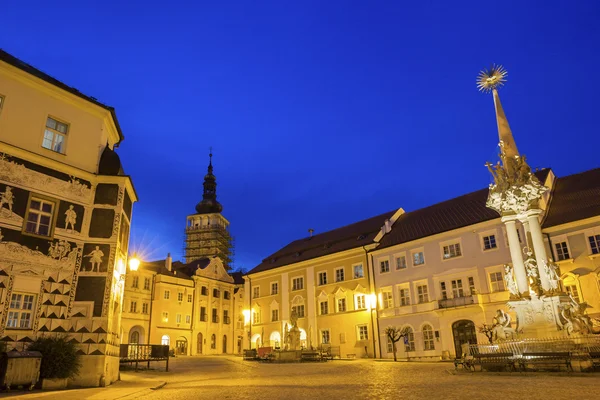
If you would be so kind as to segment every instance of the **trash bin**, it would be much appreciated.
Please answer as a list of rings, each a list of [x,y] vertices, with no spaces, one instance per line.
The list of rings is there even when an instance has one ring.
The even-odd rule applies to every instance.
[[[21,385],[31,391],[39,379],[42,354],[36,351],[11,351],[0,354],[0,386],[9,390],[13,387]]]

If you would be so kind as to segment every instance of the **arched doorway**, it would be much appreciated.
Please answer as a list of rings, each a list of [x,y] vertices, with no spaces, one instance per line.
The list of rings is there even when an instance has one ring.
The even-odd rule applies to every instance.
[[[227,353],[227,337],[225,334],[223,337],[222,349],[222,353],[225,354]]]
[[[140,335],[138,331],[133,331],[132,333],[131,331],[129,343],[132,344],[139,344],[140,342]]]
[[[163,335],[161,338],[161,344],[169,346],[170,344],[170,337],[167,335]]]
[[[216,349],[216,336],[217,335],[213,334],[211,336],[211,349]]]
[[[202,354],[203,344],[203,337],[202,333],[198,333],[197,338],[197,354]]]
[[[461,356],[462,352],[462,344],[468,343],[471,344],[477,344],[476,332],[474,323],[469,320],[460,320],[455,322],[452,326],[455,348],[455,353],[457,358]]]
[[[242,336],[238,336],[237,345],[237,354],[241,354],[242,352],[243,338]]]
[[[178,337],[176,341],[176,354],[179,355],[187,355],[187,344],[188,346],[187,339],[184,337]]]

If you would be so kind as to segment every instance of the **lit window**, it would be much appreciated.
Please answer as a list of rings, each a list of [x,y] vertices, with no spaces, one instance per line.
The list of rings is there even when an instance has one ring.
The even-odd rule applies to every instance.
[[[176,323],[179,324],[181,323],[181,314],[176,314]]]
[[[47,119],[42,146],[47,149],[60,153],[64,153],[64,145],[66,137],[68,130],[68,125],[62,122],[60,122],[50,117],[47,118]]]
[[[417,286],[417,290],[418,300],[419,303],[425,303],[429,301],[428,296],[428,289],[427,285],[419,285],[421,286]]]
[[[338,312],[345,312],[346,310],[346,300],[345,298],[341,298],[337,300]]]
[[[366,309],[366,300],[365,295],[356,295],[355,297],[356,305],[356,309]]]
[[[386,308],[392,308],[393,306],[393,299],[392,292],[390,291],[385,291],[383,292],[382,293],[383,307]]]
[[[592,254],[600,254],[600,235],[594,235],[588,237]]]
[[[398,256],[400,257],[396,257],[396,269],[398,270],[407,268],[406,257],[404,256]]]
[[[303,289],[303,277],[292,278],[292,290],[294,291]]]
[[[483,239],[484,250],[488,250],[493,249],[497,247],[495,236],[496,235],[490,235],[488,236],[484,236]]]
[[[259,324],[261,320],[260,319],[260,312],[256,311],[253,311],[252,315],[253,317],[253,324]]]
[[[384,273],[389,272],[389,260],[383,260],[385,261],[380,261],[380,273]]]
[[[178,292],[178,301],[181,302],[183,301],[184,294],[182,292]]]
[[[476,292],[474,281],[474,278],[472,277],[468,277],[469,290],[471,295],[475,294]]]
[[[443,300],[447,299],[447,292],[446,283],[442,281],[443,282],[440,282],[441,297]]]
[[[187,301],[188,303],[192,303],[193,299],[193,296],[190,294],[188,294],[187,297]]]
[[[50,236],[55,204],[52,202],[32,197],[30,200],[26,220],[25,231],[29,233],[44,236]]]
[[[318,279],[319,285],[326,285],[327,283],[327,272],[319,272],[318,275]]]
[[[555,243],[555,247],[557,252],[557,256],[558,260],[565,260],[570,258],[568,247],[566,242],[558,242],[560,243]]]
[[[328,314],[328,301],[322,301],[324,302],[320,302],[320,313],[321,315],[325,315]]]
[[[139,277],[137,276],[133,276],[132,281],[132,288],[136,288],[137,290],[139,282]]]
[[[137,302],[135,301],[131,301],[130,306],[130,312],[132,313],[136,313],[137,311]]]
[[[297,305],[292,307],[292,312],[295,311],[297,315],[298,318],[303,318],[305,314],[305,307],[302,303],[302,305]]]
[[[169,300],[170,298],[170,292],[169,290],[165,290],[164,293],[164,300]]]
[[[368,329],[367,325],[359,325],[357,328],[358,333],[357,331],[358,340],[365,341],[363,340],[368,340]]]
[[[278,293],[278,282],[275,282],[271,283],[271,295],[277,295]]]
[[[405,351],[407,352],[411,351],[415,351],[415,347],[414,334],[412,328],[408,327],[406,328],[407,336],[407,341],[405,344]]]
[[[450,245],[443,246],[444,259],[447,259],[461,256],[461,250],[459,242],[454,244],[450,244]]]
[[[164,345],[170,345],[170,337],[167,335],[163,335],[161,339],[161,344]]]
[[[321,343],[324,344],[329,344],[330,342],[330,331],[328,330],[322,330],[321,333]]]
[[[578,303],[580,302],[579,293],[579,292],[576,285],[566,285],[565,288],[566,292]]]
[[[32,320],[34,299],[34,295],[30,295],[17,293],[13,293],[10,301],[6,327],[16,329],[32,329]]]
[[[498,292],[503,291],[505,290],[505,286],[502,272],[493,272],[488,275],[490,276],[491,290],[493,292]]]
[[[336,282],[340,282],[345,280],[345,277],[344,268],[339,268],[335,270],[336,276]]]
[[[425,263],[424,258],[424,254],[421,250],[420,252],[417,252],[413,253],[413,265],[417,266],[418,265],[422,265]]]
[[[253,292],[253,298],[259,298],[260,296],[260,287],[257,286],[252,288]]]
[[[406,288],[399,289],[400,306],[406,306],[410,305],[410,297],[409,290]]]
[[[278,321],[279,319],[279,311],[278,309],[274,309],[273,311],[272,309],[272,316],[271,321],[274,322]]]
[[[353,269],[354,269],[354,279],[363,278],[364,276],[363,265],[361,264],[357,265],[355,265]]]
[[[168,312],[162,312],[162,318],[163,322],[168,322],[169,314]]]
[[[424,350],[435,350],[434,339],[434,335],[432,327],[429,325],[424,325],[422,329],[423,338],[424,346]]]
[[[186,315],[186,316],[185,320],[186,324],[190,324],[191,320],[191,316],[190,315]]]
[[[452,280],[451,285],[452,283],[452,287],[453,297],[455,298],[460,297],[464,297],[464,293],[461,279],[457,279],[459,280]]]

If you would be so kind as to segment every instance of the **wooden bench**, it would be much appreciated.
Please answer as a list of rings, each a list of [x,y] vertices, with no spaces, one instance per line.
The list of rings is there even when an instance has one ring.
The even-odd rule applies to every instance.
[[[356,354],[346,354],[346,358],[351,359],[352,359],[356,358]]]
[[[532,352],[528,353],[523,353],[522,357],[519,362],[521,369],[525,372],[527,365],[557,367],[559,369],[564,366],[569,371],[573,371],[571,363],[571,353],[567,352],[547,352],[535,353]]]
[[[484,367],[493,367],[493,366],[505,368],[508,367],[509,370],[512,371],[516,370],[514,357],[514,353],[490,353],[488,354],[474,354],[473,359],[470,364],[471,368],[475,371],[475,366],[479,365],[481,369],[479,370],[483,371]]]
[[[590,351],[589,354],[590,359],[592,363],[592,366],[595,370],[595,368],[600,367],[600,351]]]

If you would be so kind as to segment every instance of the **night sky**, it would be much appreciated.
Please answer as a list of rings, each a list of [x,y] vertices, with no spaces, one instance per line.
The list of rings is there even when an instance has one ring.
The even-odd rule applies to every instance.
[[[401,207],[409,211],[488,186],[491,179],[484,162],[497,160],[497,136],[492,97],[478,92],[474,81],[480,69],[499,62],[508,70],[508,84],[499,92],[520,151],[527,155],[532,167],[551,167],[560,176],[600,166],[598,133],[600,82],[594,69],[600,65],[600,3],[596,1],[362,1],[138,1],[32,1],[4,0],[0,9],[2,23],[1,48],[115,109],[126,138],[118,151],[141,199],[134,210],[131,244],[148,259],[164,258],[168,251],[178,260],[182,255],[185,220],[200,199],[211,145],[219,196],[236,242],[235,267],[249,269],[290,241],[307,236],[309,227],[321,232]]]

